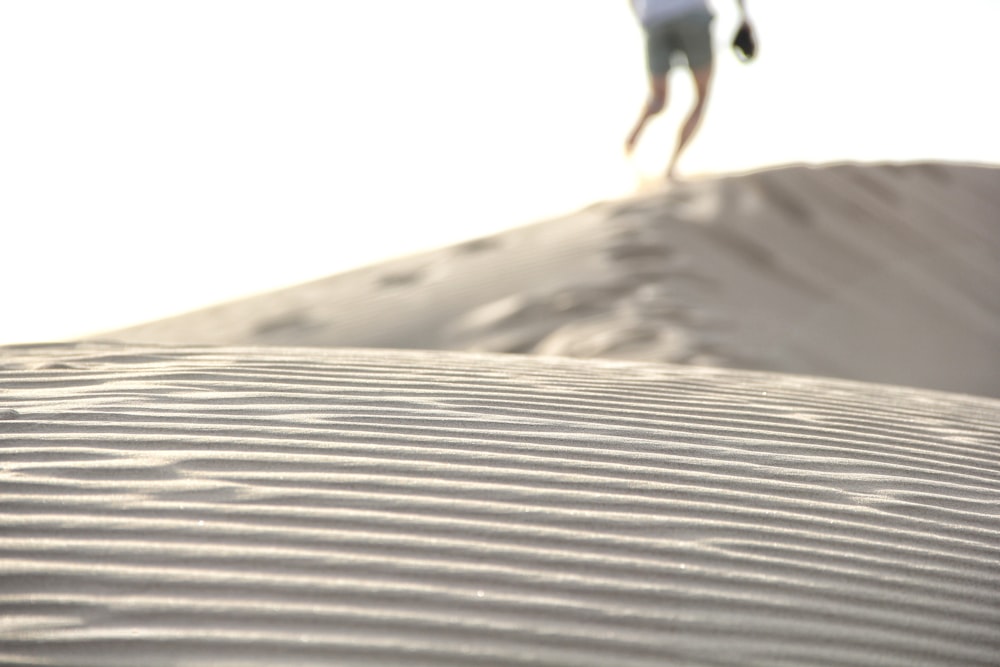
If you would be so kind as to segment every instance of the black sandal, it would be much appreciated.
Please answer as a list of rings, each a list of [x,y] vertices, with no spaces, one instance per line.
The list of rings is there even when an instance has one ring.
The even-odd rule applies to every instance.
[[[748,22],[744,21],[733,38],[732,47],[737,56],[742,62],[747,63],[754,59],[757,47],[756,40],[752,29]]]

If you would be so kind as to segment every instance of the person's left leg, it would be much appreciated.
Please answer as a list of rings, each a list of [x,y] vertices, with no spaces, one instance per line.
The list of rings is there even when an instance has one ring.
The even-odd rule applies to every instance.
[[[626,153],[632,152],[641,133],[649,119],[662,111],[666,106],[668,90],[667,85],[667,74],[650,74],[650,90],[649,97],[646,102],[635,125],[626,140],[625,147]]]
[[[649,74],[649,94],[638,119],[625,142],[625,153],[632,152],[647,122],[666,107],[668,94],[668,77],[671,66],[671,55],[676,48],[671,39],[671,27],[668,23],[644,28],[647,70]]]
[[[701,121],[708,98],[713,72],[713,66],[711,62],[692,71],[696,89],[696,102],[686,119],[680,131],[667,171],[667,178],[672,181],[676,179],[676,167],[682,152],[690,142]]]

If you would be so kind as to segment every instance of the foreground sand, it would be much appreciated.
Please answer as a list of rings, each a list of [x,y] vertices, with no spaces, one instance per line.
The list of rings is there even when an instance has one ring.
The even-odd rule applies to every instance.
[[[624,362],[373,350],[168,348],[82,344],[0,348],[0,605],[0,664],[116,665],[373,664],[441,665],[997,665],[1000,652],[1000,402],[991,399],[802,377]]]
[[[591,207],[576,214],[461,245],[374,266],[284,290],[101,336],[108,340],[183,344],[352,346],[533,353],[655,361],[775,371],[880,382],[1000,397],[1000,169],[935,163],[906,165],[840,165],[821,168],[791,167],[692,183]],[[411,224],[433,224],[433,211],[415,211]]]

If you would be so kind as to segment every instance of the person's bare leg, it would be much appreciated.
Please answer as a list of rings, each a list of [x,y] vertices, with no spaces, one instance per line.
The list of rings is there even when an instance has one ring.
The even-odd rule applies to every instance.
[[[708,97],[714,66],[710,63],[697,69],[692,72],[696,88],[696,103],[683,124],[671,159],[667,171],[667,178],[672,181],[676,179],[676,166],[682,152],[691,140],[700,123]]]
[[[667,100],[667,74],[650,76],[650,93],[637,122],[627,137],[624,150],[629,154],[633,151],[638,139],[648,120],[660,112],[665,108]]]

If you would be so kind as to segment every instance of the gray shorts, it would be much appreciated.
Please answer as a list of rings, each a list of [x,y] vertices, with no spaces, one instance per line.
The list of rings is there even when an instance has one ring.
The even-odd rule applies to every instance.
[[[690,68],[697,69],[713,62],[713,51],[711,35],[711,23],[714,16],[706,9],[699,9],[673,19],[645,28],[647,63],[649,71],[652,75],[664,75],[670,70],[672,61],[677,54],[683,54]]]

